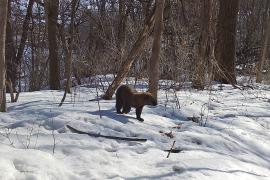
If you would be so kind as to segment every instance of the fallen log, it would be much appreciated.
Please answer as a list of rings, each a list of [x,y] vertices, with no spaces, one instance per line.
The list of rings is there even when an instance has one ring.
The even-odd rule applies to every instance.
[[[140,138],[126,137],[110,136],[93,133],[90,133],[79,130],[74,128],[69,125],[66,125],[67,128],[71,130],[71,132],[79,134],[84,134],[88,135],[92,137],[100,137],[108,139],[120,140],[127,141],[131,141],[146,142],[147,140],[148,139]]]

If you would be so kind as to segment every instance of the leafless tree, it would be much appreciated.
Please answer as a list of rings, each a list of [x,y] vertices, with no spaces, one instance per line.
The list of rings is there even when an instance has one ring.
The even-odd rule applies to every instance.
[[[270,15],[269,8],[270,4],[268,0],[266,6],[266,14],[267,14],[265,26],[264,36],[262,44],[261,56],[257,64],[256,75],[256,81],[257,83],[261,83],[263,79],[262,72],[264,66],[266,62],[269,46],[270,23]]]
[[[236,28],[238,9],[239,4],[239,0],[219,0],[220,6],[217,25],[217,41],[215,49],[215,55],[217,62],[218,67],[216,67],[214,78],[214,80],[216,80],[222,83],[231,84],[236,84],[235,63],[236,40]]]
[[[155,98],[157,98],[158,85],[160,76],[160,71],[159,73],[160,65],[160,60],[161,44],[161,40],[163,29],[163,14],[164,10],[165,0],[159,0],[157,1],[156,2],[155,20],[154,31],[154,39],[152,49],[152,54],[150,59],[149,76],[149,92],[152,93]]]
[[[104,96],[102,97],[105,99],[111,99],[113,94],[117,88],[126,76],[128,73],[131,67],[135,57],[140,53],[146,41],[149,36],[149,34],[153,28],[155,20],[155,13],[153,12],[152,14],[146,22],[142,31],[141,31],[137,40],[129,53],[125,58],[125,59],[122,64],[119,71],[118,72],[116,77],[108,88]]]
[[[198,48],[198,52],[196,60],[195,71],[195,76],[193,80],[193,87],[197,89],[204,89],[205,83],[205,77],[207,61],[207,57],[209,57],[210,39],[210,27],[211,15],[212,11],[211,10],[212,4],[212,0],[201,0],[200,15],[201,20],[200,25],[200,34]]]
[[[50,89],[51,89],[55,90],[60,89],[60,65],[58,55],[58,46],[56,33],[57,31],[57,24],[59,5],[59,0],[52,0],[54,1],[49,0],[45,0],[45,8],[46,16],[48,27],[48,32],[49,52],[49,71],[50,71],[49,75],[49,79]]]
[[[6,97],[5,91],[6,93],[5,80],[6,73],[5,56],[5,48],[6,30],[7,15],[8,7],[8,0],[1,0],[0,3],[0,16],[2,20],[0,22],[0,112],[5,112],[6,110],[6,100],[5,95]]]
[[[74,42],[74,29],[75,17],[76,9],[79,0],[72,0],[71,10],[71,14],[70,17],[71,17],[70,24],[70,31],[69,35],[68,44],[66,44],[65,37],[63,37],[63,43],[66,50],[65,49],[66,55],[66,79],[67,79],[64,96],[63,97],[59,106],[61,106],[65,99],[67,93],[71,93],[71,88],[72,64],[72,54]],[[62,32],[63,34],[63,31]]]

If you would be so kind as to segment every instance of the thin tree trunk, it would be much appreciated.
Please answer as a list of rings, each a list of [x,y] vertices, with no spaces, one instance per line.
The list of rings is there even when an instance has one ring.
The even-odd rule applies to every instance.
[[[59,6],[59,0],[45,0],[45,10],[47,18],[48,33],[49,49],[49,81],[50,89],[55,90],[61,89],[60,88],[60,71],[58,54],[57,37],[56,35],[57,27],[58,12]]]
[[[0,3],[0,15],[1,19],[0,24],[0,112],[5,112],[6,110],[6,95],[5,78],[6,73],[5,56],[5,49],[6,31],[7,14],[8,8],[8,0],[1,0]]]
[[[82,60],[82,55],[80,41],[80,35],[78,26],[77,25],[75,29],[74,29],[76,36],[75,35],[76,39],[76,42],[75,46],[77,54],[76,57],[76,61],[73,65],[72,63],[72,69],[74,76],[77,81],[78,85],[81,85],[82,84],[81,79],[81,70],[80,63]]]
[[[72,68],[72,52],[74,41],[74,33],[75,17],[76,9],[78,2],[78,0],[72,0],[72,6],[71,15],[70,34],[69,45],[67,59],[67,66],[65,67],[69,68],[67,70],[67,86],[66,91],[69,93],[71,93],[71,89],[70,91],[71,86],[71,82]]]
[[[22,30],[23,30],[22,32],[21,39],[18,51],[17,50],[16,61],[17,71],[18,71],[19,67],[22,62],[22,58],[25,46],[26,45],[27,35],[28,32],[30,19],[32,15],[32,10],[34,2],[34,0],[29,0],[29,1],[26,14],[23,24]],[[17,72],[16,72],[17,75],[18,72]],[[14,83],[16,82],[11,82]]]
[[[119,0],[119,17],[118,34],[118,48],[121,54],[121,58],[123,56],[124,52],[125,43],[126,39],[126,21],[125,4],[125,0]]]
[[[148,18],[150,10],[151,5],[153,0],[147,0],[149,1],[141,0],[140,1],[140,2],[142,5],[142,9],[144,17]]]
[[[237,16],[238,12],[239,0],[219,0],[220,4],[220,8],[218,17],[217,30],[217,41],[215,49],[215,55],[217,62],[217,67],[216,67],[214,76],[214,80],[227,84],[236,84],[235,65],[235,58],[236,40],[235,35],[236,37],[236,28]]]
[[[60,106],[62,105],[66,97],[67,92],[68,93],[71,93],[71,83],[72,65],[72,52],[74,40],[74,23],[75,19],[76,7],[78,3],[79,0],[72,0],[71,20],[70,25],[70,37],[68,42],[69,46],[69,47],[66,45],[64,45],[66,53],[66,73],[67,78],[66,76],[67,81],[66,83],[65,92],[60,104],[58,105]],[[66,43],[64,36],[63,38],[63,43]],[[64,29],[63,30],[64,32]]]
[[[122,63],[123,58],[124,58],[126,42],[126,25],[128,13],[128,9],[126,13],[125,9],[126,5],[125,0],[119,0],[119,16],[118,33],[118,44],[117,42],[118,49],[120,56],[119,61],[118,59],[119,64]],[[128,2],[131,3],[132,1]],[[117,69],[116,70],[117,72]]]
[[[270,3],[268,1],[267,4],[267,11],[266,26],[264,35],[264,39],[262,47],[263,47],[261,51],[261,58],[258,63],[257,65],[256,72],[256,81],[257,83],[261,83],[263,78],[262,75],[262,71],[263,67],[265,64],[267,57],[268,48],[269,36],[270,26],[270,22],[269,7],[268,7]]]
[[[146,41],[149,36],[149,34],[152,30],[154,25],[155,18],[154,17],[155,12],[154,10],[152,14],[150,17],[146,22],[143,29],[139,34],[139,36],[128,55],[127,55],[120,68],[118,72],[116,77],[112,83],[108,88],[103,98],[104,99],[108,100],[112,98],[113,94],[117,88],[126,76],[128,73],[135,58],[141,51]]]
[[[106,9],[106,0],[101,0],[100,5],[100,12],[102,20],[106,19],[105,18],[106,12],[105,13]]]
[[[19,96],[19,92],[16,92],[16,94],[14,97],[14,92],[15,94],[14,89],[12,86],[12,83],[10,79],[6,79],[6,86],[9,91],[11,98],[11,102],[17,102]]]
[[[12,91],[15,90],[16,81],[18,78],[17,79],[18,69],[18,64],[16,61],[16,52],[13,39],[13,29],[11,25],[11,0],[8,0],[8,11],[6,29],[6,41],[5,50],[6,48],[5,56],[7,75],[7,80],[12,82],[12,87],[11,85],[12,90],[10,88],[6,89],[10,92]]]
[[[201,33],[199,41],[198,54],[197,60],[195,68],[195,76],[193,82],[193,87],[197,89],[203,90],[205,85],[205,75],[207,52],[207,48],[209,48],[209,41],[210,27],[211,9],[211,0],[202,0],[201,13],[200,11],[201,25]]]
[[[155,19],[154,34],[154,38],[152,50],[152,54],[150,59],[149,76],[149,90],[148,90],[156,99],[157,97],[158,85],[160,73],[159,69],[160,65],[160,57],[161,45],[161,41],[163,29],[163,16],[165,0],[157,0],[156,3]]]

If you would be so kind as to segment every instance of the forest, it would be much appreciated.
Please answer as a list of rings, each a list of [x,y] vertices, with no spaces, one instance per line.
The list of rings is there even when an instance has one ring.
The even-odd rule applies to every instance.
[[[1,30],[2,42],[1,49],[5,48],[5,54],[1,54],[1,67],[1,71],[6,80],[1,80],[2,94],[6,85],[8,92],[16,92],[37,91],[45,88],[54,90],[59,89],[69,89],[72,84],[81,84],[82,79],[99,75],[105,76],[111,73],[116,78],[107,91],[105,97],[110,99],[113,93],[126,76],[131,76],[137,79],[148,78],[152,94],[157,88],[157,82],[160,78],[175,81],[175,88],[180,88],[184,82],[192,82],[194,88],[202,89],[214,80],[223,83],[237,85],[236,76],[247,76],[251,79],[246,83],[259,82],[269,83],[268,41],[269,37],[269,2],[265,0],[220,1],[209,0],[193,1],[175,0],[161,1],[160,6],[156,7],[154,0],[128,1],[105,0],[99,1],[85,1],[81,0],[67,1],[44,1],[39,0],[23,1],[10,0],[2,4],[3,12],[7,17],[1,21],[2,28],[6,27],[6,34],[4,29]]]
[[[0,159],[0,179],[185,179],[268,179],[270,175],[270,145],[269,140],[270,118],[270,0],[0,0],[0,150],[4,154]],[[28,152],[23,150],[29,150],[34,156],[29,158]],[[129,87],[121,92],[120,87]],[[55,166],[46,169],[51,163]],[[69,167],[75,170],[68,171]],[[42,163],[37,163],[36,158]]]

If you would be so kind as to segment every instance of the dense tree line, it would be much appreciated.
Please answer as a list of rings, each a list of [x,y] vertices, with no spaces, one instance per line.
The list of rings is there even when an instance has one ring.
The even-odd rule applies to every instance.
[[[33,91],[45,88],[56,89],[64,88],[66,92],[70,92],[71,82],[74,78],[79,85],[82,78],[100,75],[113,74],[115,78],[105,93],[104,99],[110,99],[115,90],[126,76],[132,76],[138,79],[143,78],[149,78],[149,90],[157,97],[158,79],[169,79],[175,81],[175,88],[181,87],[184,82],[191,81],[194,88],[203,89],[211,80],[237,85],[236,77],[240,75],[248,76],[252,81],[255,77],[257,82],[269,82],[269,35],[270,23],[269,8],[270,4],[268,0],[132,0],[128,1],[120,0],[30,0],[26,1],[14,0],[1,0],[0,7],[0,14],[2,18],[0,25],[0,94],[2,105],[5,100],[5,91],[11,92],[13,102],[17,100],[13,93],[24,91]],[[1,110],[5,109],[4,105]]]

